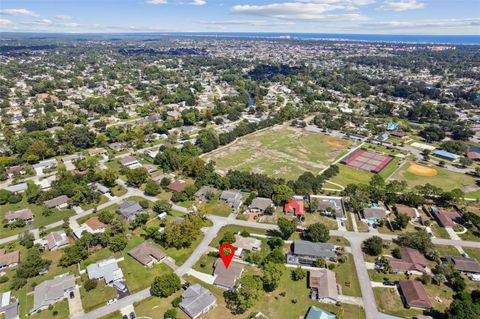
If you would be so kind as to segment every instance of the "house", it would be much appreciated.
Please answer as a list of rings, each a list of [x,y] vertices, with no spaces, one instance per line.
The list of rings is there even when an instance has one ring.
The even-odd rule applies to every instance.
[[[292,246],[292,250],[287,256],[287,263],[292,264],[299,264],[312,265],[319,259],[325,259],[332,258],[336,257],[335,246],[331,244],[327,243],[317,243],[308,241],[300,240],[294,240]]]
[[[174,192],[181,192],[185,190],[187,184],[186,183],[184,180],[177,180],[172,182],[166,187],[170,190]]]
[[[28,188],[28,187],[27,183],[21,183],[19,184],[13,185],[5,187],[5,190],[9,191],[13,193],[18,194],[25,192]]]
[[[465,257],[461,256],[446,256],[445,259],[453,264],[455,268],[457,271],[466,273],[471,274],[480,274],[480,265],[478,261],[472,258]]]
[[[167,117],[170,117],[176,120],[177,119],[181,118],[181,113],[177,111],[168,111],[167,113]]]
[[[452,227],[455,225],[455,221],[460,223],[461,219],[461,216],[457,211],[453,210],[449,210],[443,207],[438,207],[434,205],[433,204],[430,211],[437,221],[442,227]]]
[[[65,195],[61,195],[63,196],[59,196],[50,200],[44,201],[43,205],[44,204],[47,208],[64,208],[68,207],[69,197]]]
[[[83,232],[85,231],[91,234],[100,233],[104,233],[106,228],[106,225],[99,220],[97,216],[95,216],[90,218],[83,224],[79,227],[75,229],[73,229],[73,231],[77,238],[81,238]]]
[[[223,191],[221,194],[220,199],[226,202],[232,208],[236,210],[239,209],[242,204],[242,196],[241,192],[233,191]]]
[[[35,244],[39,244],[43,247],[48,249],[50,251],[54,251],[59,249],[69,244],[69,240],[64,230],[59,230],[61,231],[56,231],[52,232],[47,235],[46,235],[44,239],[39,239],[34,241]]]
[[[135,220],[136,215],[144,213],[145,211],[140,205],[138,202],[134,201],[126,201],[121,204],[117,209],[117,213],[118,213],[128,220],[131,221]]]
[[[257,251],[261,249],[261,242],[259,239],[251,237],[244,237],[240,235],[236,234],[235,235],[235,242],[232,244],[235,249],[235,256],[238,257],[243,257],[245,251]]]
[[[102,194],[108,194],[110,191],[111,190],[107,187],[97,182],[98,183],[94,183],[93,185],[96,190]]]
[[[458,161],[460,158],[460,156],[456,154],[443,150],[436,150],[432,152],[433,155],[442,159],[448,160],[454,162]]]
[[[22,220],[26,222],[29,221],[33,221],[34,216],[32,211],[30,210],[32,209],[20,209],[22,210],[14,211],[8,211],[5,215],[4,219],[8,221],[9,223],[14,222],[18,220]]]
[[[397,213],[398,214],[404,214],[411,218],[411,220],[417,221],[420,219],[420,215],[417,209],[406,205],[400,204],[396,204],[395,206],[395,210]]]
[[[7,168],[6,171],[8,178],[12,178],[17,175],[22,175],[26,174],[26,169],[21,165],[16,165]]]
[[[73,161],[84,159],[84,155],[80,154],[71,154],[73,155],[69,155],[62,158],[62,162],[66,163],[69,162],[75,162]]]
[[[428,262],[424,256],[417,250],[412,248],[405,247],[400,248],[401,259],[394,258],[390,260],[390,264],[393,273],[408,272],[418,274],[422,274],[427,271]]]
[[[249,211],[252,212],[259,213],[263,214],[267,208],[272,207],[274,207],[273,202],[271,199],[267,198],[258,197],[254,199],[253,199],[251,204],[249,206]]]
[[[123,281],[124,278],[122,270],[119,267],[115,258],[112,257],[107,259],[101,260],[93,264],[87,266],[87,271],[89,279],[93,279],[97,280],[103,278],[106,284],[112,284],[118,281]]]
[[[421,282],[416,280],[401,280],[399,283],[399,289],[404,299],[405,304],[409,306],[414,308],[427,309],[432,309],[432,305],[424,288]]]
[[[310,270],[309,281],[309,286],[311,290],[311,299],[319,301],[325,303],[336,303],[338,300],[338,291],[335,272],[325,268],[315,270]]]
[[[390,135],[397,138],[404,139],[406,136],[407,138],[407,133],[403,131],[399,130],[395,130],[391,132],[390,131]]]
[[[142,167],[142,163],[141,165],[138,160],[134,157],[129,155],[128,156],[122,157],[119,162],[124,167],[130,169],[134,169]]]
[[[333,217],[345,221],[347,220],[346,215],[345,206],[342,198],[333,196],[326,196],[310,195],[310,206],[313,211],[319,211],[323,215]]]
[[[18,303],[15,298],[12,298],[11,293],[11,291],[6,291],[8,292],[0,293],[0,317],[6,319],[19,319],[19,307]]]
[[[124,143],[115,142],[108,145],[110,149],[111,149],[116,152],[120,152],[124,151],[127,147],[127,145],[128,144]]]
[[[385,208],[379,207],[373,207],[369,208],[364,208],[363,210],[363,214],[364,218],[368,223],[369,225],[373,225],[378,223],[381,219],[386,219],[387,215]]]
[[[202,201],[206,201],[213,195],[219,191],[215,188],[210,186],[202,186],[194,195],[197,200]]]
[[[196,319],[206,314],[215,307],[216,303],[216,298],[208,289],[204,288],[199,284],[195,284],[188,287],[182,294],[182,300],[179,306],[191,319]]]
[[[47,309],[49,305],[51,305],[62,300],[67,297],[69,292],[74,291],[76,284],[74,275],[67,275],[65,274],[54,278],[51,280],[47,280],[35,286],[34,291],[34,306],[30,312],[33,313],[42,310]]]
[[[312,305],[313,306],[310,306],[309,310],[306,316],[305,315],[305,319],[336,319],[336,315],[333,314],[323,310],[317,307]]]
[[[214,277],[215,275],[214,285],[229,290],[234,288],[235,283],[237,279],[239,279],[243,271],[243,265],[232,261],[227,269],[221,259],[216,259],[214,266]]]
[[[287,200],[284,205],[284,210],[285,214],[291,214],[294,216],[299,217],[303,216],[304,212],[304,204],[303,199],[294,199],[290,200]]]
[[[108,157],[108,152],[103,148],[91,148],[93,149],[89,149],[88,152],[89,156],[97,156]]]
[[[16,268],[20,262],[20,252],[18,251],[14,251],[6,254],[4,249],[0,249],[0,272],[7,269],[12,268]]]
[[[472,146],[470,146],[469,150],[467,153],[467,157],[471,160],[476,161],[480,161],[480,147]]]
[[[143,243],[132,249],[127,253],[132,257],[147,268],[151,268],[155,264],[159,263],[166,258],[166,255],[159,249],[152,244],[147,242],[143,242]]]

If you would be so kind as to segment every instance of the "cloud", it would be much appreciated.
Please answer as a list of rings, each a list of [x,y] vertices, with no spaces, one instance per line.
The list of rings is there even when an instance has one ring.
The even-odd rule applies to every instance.
[[[476,27],[480,26],[480,18],[472,18],[470,19],[448,19],[430,20],[408,21],[393,21],[381,22],[363,23],[362,26],[366,28],[377,29],[381,28],[386,29],[414,29],[435,28],[450,29],[470,27]]]
[[[64,20],[62,21],[69,20],[73,19],[73,17],[66,15],[56,15],[54,18],[58,20]]]
[[[148,0],[147,2],[148,4],[157,5],[161,5],[166,4],[169,2],[166,0]]]
[[[40,16],[36,13],[32,11],[25,9],[4,9],[0,10],[0,15],[17,16],[28,16],[36,17]]]
[[[417,0],[401,0],[399,1],[385,1],[383,5],[378,8],[381,10],[390,10],[399,12],[404,11],[410,10],[421,9],[425,7],[425,3],[417,2]]]
[[[225,26],[228,25],[237,25],[258,26],[276,26],[289,25],[293,25],[296,23],[292,22],[290,22],[284,21],[286,22],[278,21],[272,21],[250,20],[224,20],[222,21],[198,21],[198,23],[205,25]]]
[[[12,21],[7,19],[0,19],[0,27],[10,26],[16,24]]]
[[[349,21],[364,20],[367,18],[359,14],[325,14],[326,12],[342,10],[349,10],[353,8],[349,5],[325,3],[321,3],[317,1],[318,3],[291,2],[283,3],[274,3],[266,5],[236,5],[231,8],[231,13],[252,15],[268,17],[280,19],[302,21],[317,21],[338,20]],[[325,1],[335,3],[341,1],[329,0]]]
[[[188,3],[191,5],[200,6],[207,4],[206,3],[206,1],[204,0],[194,0]]]

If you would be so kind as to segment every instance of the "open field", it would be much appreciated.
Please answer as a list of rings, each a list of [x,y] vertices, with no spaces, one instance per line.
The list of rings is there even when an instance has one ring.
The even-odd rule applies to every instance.
[[[431,166],[426,167],[412,162],[406,162],[392,177],[393,179],[406,181],[411,188],[418,185],[423,185],[427,183],[440,187],[445,191],[449,191],[456,188],[463,190],[469,198],[469,193],[477,192],[478,188],[475,183],[475,181],[471,176],[464,174],[450,171],[444,168]]]
[[[240,139],[228,146],[212,152],[207,155],[204,159],[214,160],[219,170],[225,173],[230,169],[235,169],[243,171],[250,171],[288,179],[294,179],[306,171],[317,173],[323,169],[346,152],[351,142],[346,140],[300,129],[284,125],[273,127],[255,134],[251,134]]]

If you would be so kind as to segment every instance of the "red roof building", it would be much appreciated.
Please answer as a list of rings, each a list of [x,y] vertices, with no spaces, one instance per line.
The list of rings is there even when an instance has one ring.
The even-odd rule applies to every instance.
[[[394,273],[409,271],[414,271],[418,272],[423,273],[428,265],[428,262],[422,254],[418,250],[406,247],[400,248],[401,259],[394,258],[390,260],[390,265]]]
[[[284,212],[287,214],[292,214],[296,216],[302,216],[304,213],[304,204],[303,200],[297,200],[293,199],[295,200],[287,200],[284,206]]]
[[[186,186],[186,182],[182,180],[178,180],[171,183],[167,186],[168,189],[175,192],[180,192],[184,191]]]
[[[420,281],[412,280],[403,280],[399,282],[400,290],[405,299],[405,303],[411,307],[419,308],[424,309],[431,309],[432,305],[424,288]]]

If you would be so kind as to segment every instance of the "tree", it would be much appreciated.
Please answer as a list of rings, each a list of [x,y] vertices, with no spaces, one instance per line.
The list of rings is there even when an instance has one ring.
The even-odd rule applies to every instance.
[[[277,205],[281,205],[287,201],[287,200],[291,199],[294,194],[293,190],[288,186],[286,185],[277,185],[273,186],[273,197],[272,195],[273,200]]]
[[[459,272],[454,272],[449,280],[450,285],[453,290],[457,292],[463,291],[466,287],[465,281]]]
[[[167,273],[169,274],[164,274],[160,276],[155,277],[154,281],[151,286],[151,292],[153,296],[165,298],[170,296],[177,291],[181,289],[181,282],[179,277],[174,273]]]
[[[84,287],[86,291],[90,291],[96,288],[98,283],[97,280],[91,279],[87,279],[89,280],[86,280],[83,286]]]
[[[328,228],[322,223],[315,223],[311,225],[310,225],[306,231],[304,235],[304,239],[314,242],[326,242],[330,239],[329,232]]]
[[[112,212],[108,211],[101,211],[98,215],[98,217],[99,221],[105,224],[110,224],[110,223],[114,217],[114,214]]]
[[[227,307],[232,310],[233,313],[237,314],[241,314],[251,307],[260,299],[263,294],[263,284],[262,280],[258,275],[247,273],[240,278],[235,285],[234,289],[232,291],[228,291],[224,293],[225,299],[227,303]]]
[[[227,243],[231,244],[235,242],[235,237],[233,233],[229,231],[225,232],[225,233],[220,241],[220,245]]]
[[[397,228],[402,229],[406,228],[410,220],[410,217],[407,215],[403,213],[398,213],[395,218],[395,222],[394,222]]]
[[[283,264],[286,262],[286,258],[281,247],[278,247],[274,249],[265,257],[263,262],[266,264],[267,263],[272,263]]]
[[[110,168],[107,168],[107,169],[100,171],[99,175],[103,183],[104,184],[109,187],[112,187],[116,185],[116,179],[118,179],[118,175],[116,171]]]
[[[433,246],[430,235],[428,233],[425,229],[421,229],[421,230],[414,232],[407,233],[398,237],[397,241],[400,246],[404,246],[409,247],[416,249],[424,253],[429,249],[433,248]]]
[[[372,256],[377,256],[381,254],[383,249],[383,239],[378,236],[374,236],[367,239],[363,242],[363,248],[364,252]]]
[[[384,256],[381,256],[377,259],[376,264],[377,265],[379,270],[384,273],[387,274],[391,272],[392,268],[390,264],[389,259]]]
[[[292,280],[296,281],[303,280],[306,276],[306,271],[300,267],[295,268],[297,269],[291,270],[291,276]]]
[[[219,144],[219,138],[216,132],[212,129],[207,129],[209,130],[203,130],[199,132],[197,138],[196,145],[201,148],[204,153],[206,153],[218,148]]]
[[[282,238],[286,240],[295,232],[297,225],[296,227],[296,223],[294,220],[290,220],[286,218],[282,217],[280,217],[277,222],[277,224],[282,235]]]
[[[185,162],[183,166],[183,171],[187,176],[194,177],[194,178],[200,175],[204,172],[205,168],[205,161],[202,159],[198,157],[192,157]]]
[[[270,263],[266,263],[268,264],[265,264],[262,271],[263,277],[262,276],[264,290],[267,292],[271,292],[275,290],[278,286],[284,272],[285,268],[284,264]]]
[[[167,310],[164,314],[164,319],[177,319],[178,317],[177,312],[175,308],[171,308]]]
[[[158,200],[160,201],[156,201],[153,206],[153,211],[158,214],[165,212],[168,214],[171,212],[172,208],[172,206],[168,200]]]
[[[158,195],[161,191],[161,189],[159,185],[154,181],[152,180],[148,180],[145,187],[145,192],[147,195],[154,196]]]
[[[26,258],[22,262],[18,268],[16,272],[16,276],[20,278],[29,278],[33,277],[38,276],[41,271],[47,270],[52,261],[46,259],[42,259],[41,252],[36,248],[31,248]]]
[[[35,239],[33,235],[29,232],[27,231],[19,236],[19,243],[26,248],[29,249],[33,247],[33,244]]]
[[[128,169],[126,172],[127,182],[132,185],[138,187],[146,181],[148,177],[148,172],[145,168],[141,167],[140,168],[132,169]]]

